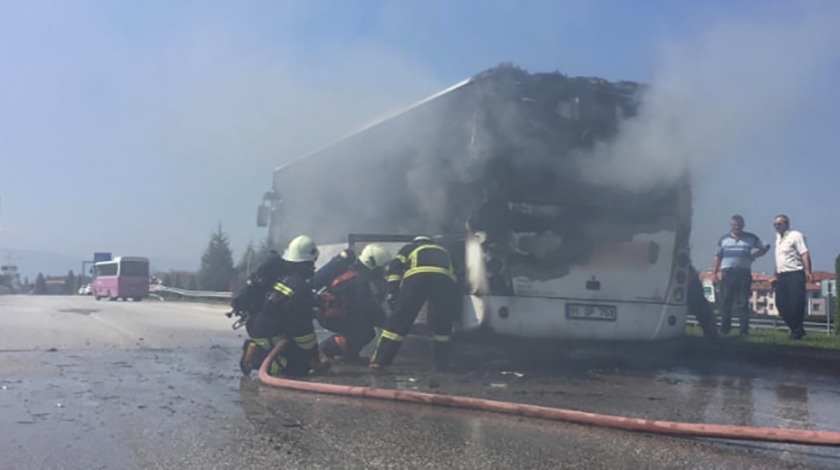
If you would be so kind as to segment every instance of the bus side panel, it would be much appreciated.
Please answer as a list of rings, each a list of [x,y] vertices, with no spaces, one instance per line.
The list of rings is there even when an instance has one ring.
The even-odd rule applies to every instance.
[[[589,300],[552,299],[546,298],[502,296],[468,296],[465,303],[464,316],[471,321],[463,321],[465,331],[484,327],[501,334],[530,338],[553,338],[611,340],[658,340],[678,337],[684,333],[687,306],[681,305],[656,303],[602,302],[597,303],[615,307],[615,318],[611,320],[572,318],[567,311],[567,304],[592,304]]]

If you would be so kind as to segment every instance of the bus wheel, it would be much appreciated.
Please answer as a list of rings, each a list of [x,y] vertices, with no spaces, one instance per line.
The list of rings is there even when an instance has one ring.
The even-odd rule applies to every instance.
[[[142,297],[134,297],[133,300],[134,302],[138,302],[142,301]]]
[[[95,298],[96,301],[99,301],[103,298],[100,296],[96,295]]]

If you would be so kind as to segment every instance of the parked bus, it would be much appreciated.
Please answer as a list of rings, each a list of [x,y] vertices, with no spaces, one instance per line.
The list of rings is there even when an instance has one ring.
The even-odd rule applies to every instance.
[[[685,328],[691,218],[691,194],[688,174],[635,190],[585,177],[579,160],[594,157],[592,149],[614,137],[623,121],[635,117],[643,86],[627,82],[611,83],[598,79],[549,74],[530,74],[512,67],[497,67],[474,77],[274,170],[272,190],[265,194],[258,215],[258,225],[268,227],[270,241],[280,247],[299,232],[311,235],[322,247],[323,259],[346,245],[350,233],[350,245],[376,241],[389,242],[392,249],[415,235],[436,235],[453,252],[465,296],[460,326],[464,331],[483,330],[523,337],[596,339],[605,340],[654,340],[680,336]]]
[[[117,257],[111,260],[94,263],[93,271],[93,280],[91,286],[92,293],[97,300],[107,298],[113,301],[118,299],[139,301],[148,296],[150,283],[149,270],[149,259],[141,257]]]

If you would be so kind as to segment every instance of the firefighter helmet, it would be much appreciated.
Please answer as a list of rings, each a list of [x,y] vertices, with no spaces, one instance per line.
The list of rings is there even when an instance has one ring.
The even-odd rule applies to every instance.
[[[368,244],[362,251],[358,259],[364,265],[371,269],[381,268],[387,265],[391,260],[391,256],[387,249],[381,245],[373,243],[375,244]]]
[[[282,258],[290,262],[315,262],[319,256],[319,251],[314,241],[309,237],[305,235],[300,235],[290,242]]]

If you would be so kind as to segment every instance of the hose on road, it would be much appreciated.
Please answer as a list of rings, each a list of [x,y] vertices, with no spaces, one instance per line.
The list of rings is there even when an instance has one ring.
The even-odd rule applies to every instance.
[[[564,409],[475,398],[410,391],[301,381],[270,376],[267,371],[284,344],[282,340],[272,350],[263,362],[259,370],[259,377],[262,383],[275,387],[304,391],[337,395],[371,398],[494,412],[617,429],[675,436],[774,442],[827,446],[840,446],[840,432],[773,428],[678,422],[642,419],[600,414]]]

